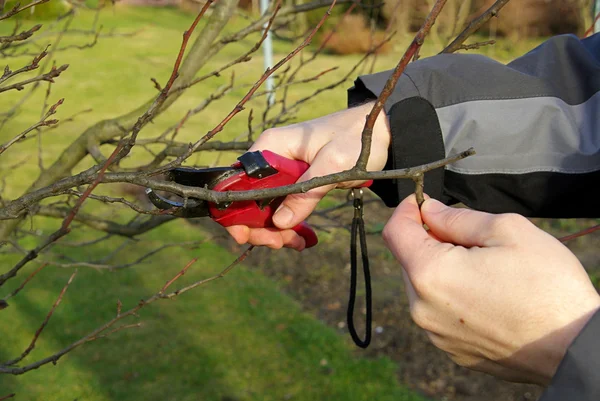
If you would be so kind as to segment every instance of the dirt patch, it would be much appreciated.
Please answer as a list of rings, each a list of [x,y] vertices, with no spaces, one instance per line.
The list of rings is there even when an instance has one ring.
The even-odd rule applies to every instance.
[[[397,362],[399,380],[406,386],[431,398],[439,400],[474,401],[518,401],[537,400],[543,390],[538,386],[508,383],[482,373],[474,372],[456,365],[442,352],[433,346],[424,334],[411,320],[403,285],[401,268],[384,245],[379,234],[372,234],[367,238],[372,271],[373,291],[373,342],[367,350],[356,349],[356,353],[369,357],[385,355]],[[274,251],[261,248],[255,250],[247,262],[282,284],[283,289],[301,302],[305,309],[336,329],[351,342],[346,325],[346,313],[349,285],[349,232],[344,229],[332,227],[351,223],[351,209],[336,210],[334,220],[327,221],[317,218],[311,222],[330,228],[330,233],[320,232],[320,246],[300,253],[286,250]],[[596,275],[600,272],[600,258],[597,252],[600,235],[593,235],[572,241],[569,245],[589,271]],[[595,223],[591,220],[566,220],[556,221],[538,219],[533,221],[558,237]],[[367,224],[372,231],[379,231],[393,211],[377,201],[368,205],[365,210]],[[243,248],[226,241],[222,244],[237,253]],[[363,302],[361,298],[356,308],[364,313]],[[357,318],[358,331],[362,333],[361,319]]]

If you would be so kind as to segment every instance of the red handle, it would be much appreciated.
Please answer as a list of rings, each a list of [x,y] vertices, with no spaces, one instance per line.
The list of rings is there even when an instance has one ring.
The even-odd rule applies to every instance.
[[[299,235],[304,238],[306,248],[310,248],[318,244],[318,238],[315,232],[305,221],[293,227],[293,230]]]
[[[213,189],[217,191],[241,191],[257,189],[273,188],[295,183],[302,174],[309,168],[308,164],[302,161],[288,159],[272,152],[265,150],[260,153],[266,162],[276,172],[265,176],[249,176],[244,172],[233,175],[218,183]],[[213,220],[226,227],[233,225],[245,225],[252,228],[267,227],[275,227],[271,219],[284,197],[282,197],[262,206],[260,201],[236,201],[224,208],[219,208],[216,204],[209,203],[210,214]],[[307,223],[303,222],[292,229],[305,239],[307,248],[315,246],[318,242],[317,235]],[[373,181],[368,181],[360,186],[367,187],[371,185]],[[241,167],[241,163],[236,163],[234,167]]]

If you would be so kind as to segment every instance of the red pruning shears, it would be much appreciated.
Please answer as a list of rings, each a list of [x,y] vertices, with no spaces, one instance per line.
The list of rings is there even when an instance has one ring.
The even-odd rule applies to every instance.
[[[308,169],[309,165],[303,161],[291,160],[266,150],[244,153],[231,167],[219,167],[202,169],[184,168],[176,168],[169,171],[166,178],[181,185],[208,188],[217,191],[242,191],[271,188],[292,184]],[[176,208],[172,215],[189,218],[208,216],[224,227],[235,225],[245,225],[252,228],[275,227],[272,220],[272,216],[285,197],[262,200],[237,201],[225,204],[218,204],[196,199],[189,199],[185,202],[177,202],[162,197],[149,188],[145,190],[151,202],[160,209],[171,209]],[[318,242],[316,234],[310,226],[303,222],[293,228],[306,241],[306,248],[315,246]]]

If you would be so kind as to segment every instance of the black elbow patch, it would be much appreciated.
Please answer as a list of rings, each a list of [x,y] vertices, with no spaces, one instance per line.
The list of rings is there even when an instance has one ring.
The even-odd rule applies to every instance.
[[[387,164],[385,169],[399,169],[417,166],[433,162],[445,158],[445,149],[440,125],[436,111],[432,104],[422,97],[411,97],[394,104],[390,109],[388,115],[392,136],[392,142]],[[396,179],[394,180],[376,180],[371,188],[384,202],[389,207],[397,206],[406,197],[414,192],[415,186],[413,181],[409,179]],[[428,195],[441,201],[448,202],[443,195],[444,167],[426,173],[424,177],[425,191]]]

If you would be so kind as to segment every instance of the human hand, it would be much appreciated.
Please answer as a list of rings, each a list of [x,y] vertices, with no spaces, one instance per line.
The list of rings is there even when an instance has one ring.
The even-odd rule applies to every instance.
[[[587,322],[600,307],[600,297],[579,261],[567,248],[552,236],[537,228],[522,216],[510,214],[495,215],[464,209],[449,208],[434,199],[425,200],[420,213],[413,195],[400,204],[384,229],[383,238],[404,269],[404,277],[413,320],[426,331],[433,344],[447,353],[451,359],[460,365],[495,375],[507,380],[543,384],[549,383],[568,347]],[[423,222],[430,228],[428,232],[423,227]]]
[[[346,170],[354,166],[360,153],[361,145],[361,136],[366,117],[375,103],[371,102],[316,119],[287,126],[266,130],[248,151],[269,150],[287,158],[305,161],[311,166],[299,179],[298,183],[312,178]],[[233,226],[226,228],[239,244],[250,243],[256,245],[264,245],[274,249],[278,249],[285,246],[301,251],[305,246],[304,239],[291,229],[308,217],[325,194],[335,188],[352,188],[360,185],[362,181],[354,181],[319,187],[302,194],[288,195],[272,218],[277,228],[255,228],[251,229],[246,226]],[[373,132],[370,156],[367,169],[371,171],[381,170],[386,164],[390,139],[390,132],[385,114],[383,110],[378,117]]]

